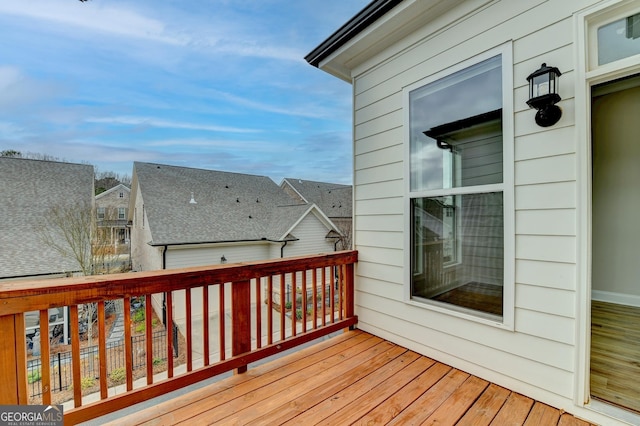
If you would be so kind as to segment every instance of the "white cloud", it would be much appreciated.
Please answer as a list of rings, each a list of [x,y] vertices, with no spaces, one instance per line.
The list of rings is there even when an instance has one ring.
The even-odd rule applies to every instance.
[[[0,121],[0,139],[8,140],[15,139],[19,139],[25,137],[30,136],[25,130],[25,129],[10,122],[4,122]]]
[[[329,114],[329,110],[324,110],[317,107],[311,108],[307,105],[300,105],[298,102],[297,107],[293,108],[286,106],[282,106],[282,104],[272,103],[256,102],[256,101],[229,93],[218,91],[211,91],[218,97],[235,104],[257,110],[273,113],[291,116],[295,116],[311,118],[324,118]]]
[[[52,85],[33,80],[23,74],[19,68],[8,66],[0,66],[0,111],[5,110],[15,112],[21,107],[39,102],[53,95],[60,90]]]
[[[260,130],[243,128],[210,125],[195,123],[165,120],[149,117],[125,116],[117,116],[113,117],[89,117],[84,120],[90,123],[101,123],[114,125],[146,126],[151,127],[181,129],[194,130],[201,130],[215,132],[246,133],[253,133],[260,132]]]
[[[0,14],[6,14],[44,21],[50,24],[58,24],[65,27],[79,27],[86,31],[95,32],[97,31],[113,35],[152,40],[169,44],[182,45],[188,42],[185,38],[167,34],[164,23],[155,19],[145,17],[134,11],[121,7],[116,7],[100,2],[83,3],[75,1],[63,0],[31,0],[27,1],[8,1],[0,2]]]

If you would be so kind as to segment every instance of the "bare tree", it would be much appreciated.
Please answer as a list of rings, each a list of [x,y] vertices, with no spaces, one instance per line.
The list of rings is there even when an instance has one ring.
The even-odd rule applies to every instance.
[[[103,248],[109,243],[97,231],[96,212],[92,202],[86,202],[73,206],[69,205],[52,207],[45,217],[42,226],[37,230],[44,244],[57,252],[64,257],[75,260],[83,275],[91,275],[97,273],[95,265],[107,263],[112,259],[108,259],[109,253]],[[81,329],[86,323],[86,329],[88,344],[92,345],[93,325],[97,307],[95,303],[89,303],[81,306],[80,317]]]
[[[91,275],[93,271],[92,240],[95,234],[96,222],[92,203],[86,202],[75,206],[67,205],[53,206],[45,217],[42,226],[37,230],[44,244],[57,252],[62,256],[76,261],[83,275]]]

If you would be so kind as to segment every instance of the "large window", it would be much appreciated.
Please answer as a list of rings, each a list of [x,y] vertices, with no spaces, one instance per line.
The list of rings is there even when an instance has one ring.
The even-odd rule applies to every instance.
[[[503,117],[505,92],[503,55],[497,54],[451,73],[408,89],[409,119],[409,160],[410,270],[410,299],[501,322],[505,314],[505,172]]]

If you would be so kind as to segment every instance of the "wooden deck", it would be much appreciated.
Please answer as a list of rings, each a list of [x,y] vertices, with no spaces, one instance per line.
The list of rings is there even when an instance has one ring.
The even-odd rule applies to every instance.
[[[586,425],[590,424],[551,407],[425,357],[399,346],[361,331],[350,331],[236,375],[119,419],[113,425],[151,424],[173,425],[228,424],[254,425],[277,424],[317,424],[330,425],[363,424],[516,425]]]

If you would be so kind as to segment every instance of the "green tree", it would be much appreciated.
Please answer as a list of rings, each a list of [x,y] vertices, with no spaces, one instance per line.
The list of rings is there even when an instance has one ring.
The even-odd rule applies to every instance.
[[[6,150],[0,151],[0,157],[9,157],[20,158],[22,157],[22,153],[19,151],[14,150],[12,149],[8,149],[10,150]]]

